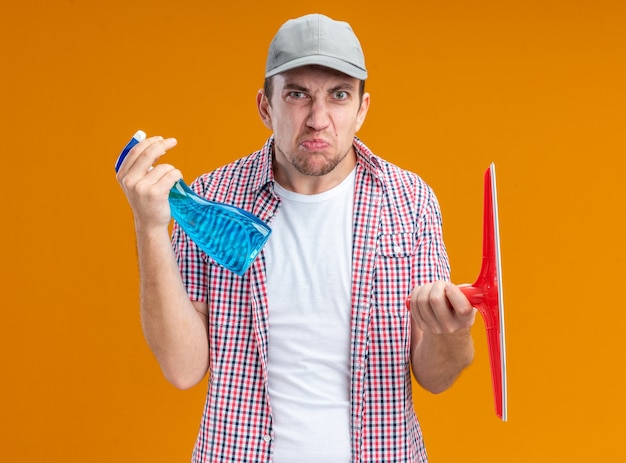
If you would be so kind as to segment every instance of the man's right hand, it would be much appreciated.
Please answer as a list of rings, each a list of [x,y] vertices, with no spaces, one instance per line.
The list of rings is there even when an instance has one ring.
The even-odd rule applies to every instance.
[[[146,229],[161,229],[168,226],[171,220],[168,198],[170,190],[177,181],[182,178],[181,171],[168,164],[159,164],[153,167],[154,163],[163,155],[177,144],[176,139],[157,136],[146,139],[133,147],[124,160],[117,173],[117,179],[125,193],[133,211],[136,227]]]

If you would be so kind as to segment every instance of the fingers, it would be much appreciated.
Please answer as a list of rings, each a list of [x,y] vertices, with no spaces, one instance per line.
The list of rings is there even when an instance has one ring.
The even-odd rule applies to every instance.
[[[124,160],[118,171],[117,176],[118,181],[127,193],[136,189],[141,185],[154,185],[158,183],[162,180],[167,180],[166,173],[171,177],[176,177],[171,172],[174,168],[171,166],[158,166],[153,170],[153,165],[160,157],[177,144],[176,139],[172,138],[165,139],[159,136],[147,138],[147,139],[137,144],[128,154]],[[163,181],[167,192],[179,177],[170,182]]]
[[[182,174],[179,170],[168,164],[160,164],[150,169],[146,174],[139,178],[137,182],[131,184],[130,180],[125,180],[125,185],[129,190],[131,189],[141,196],[150,196],[148,195],[160,196],[164,194],[168,194],[170,190],[176,181],[182,178]]]
[[[171,188],[182,176],[181,172],[169,164],[158,164],[153,167],[160,157],[176,145],[177,141],[173,138],[164,139],[158,136],[149,138],[137,144],[127,155],[117,173],[117,178],[123,189],[134,213],[136,226],[141,226],[143,230],[166,229],[171,219],[168,199]]]
[[[470,328],[473,324],[475,316],[475,310],[460,289],[451,283],[442,281],[438,281],[414,289],[411,299],[411,313],[419,328],[423,331],[427,331],[437,334],[449,334]]]
[[[125,178],[129,175],[140,176],[145,175],[149,171],[151,166],[164,154],[170,149],[177,145],[177,141],[174,137],[165,139],[159,136],[155,136],[146,139],[135,146],[128,154],[121,165],[117,175],[120,180]]]
[[[459,286],[450,283],[446,285],[445,292],[446,296],[450,303],[453,307],[456,314],[459,318],[467,318],[472,316],[475,314],[475,310],[468,299]]]

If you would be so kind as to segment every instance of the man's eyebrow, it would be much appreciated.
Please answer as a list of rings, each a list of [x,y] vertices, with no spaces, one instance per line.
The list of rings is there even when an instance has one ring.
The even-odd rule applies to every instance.
[[[355,90],[355,86],[349,82],[343,82],[333,87],[328,90],[328,94],[335,93],[333,92],[344,90],[351,91]],[[308,92],[309,88],[299,84],[291,82],[288,82],[282,87],[286,90],[293,90],[297,91]]]
[[[355,90],[355,86],[352,83],[348,82],[343,82],[330,89],[329,88],[329,93],[333,93],[337,91],[342,91],[342,90],[346,91],[351,91]]]
[[[289,90],[294,90],[306,92],[309,89],[301,85],[295,83],[291,83],[287,82],[283,87],[284,89]]]

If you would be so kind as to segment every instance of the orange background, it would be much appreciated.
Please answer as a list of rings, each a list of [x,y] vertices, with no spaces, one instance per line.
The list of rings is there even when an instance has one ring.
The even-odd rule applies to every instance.
[[[186,180],[259,148],[268,135],[257,116],[253,99],[262,82],[265,53],[276,28],[287,18],[315,11],[349,21],[361,39],[370,73],[371,110],[360,135],[375,152],[419,174],[437,190],[444,216],[444,232],[456,282],[474,282],[480,266],[482,225],[482,176],[491,161],[497,163],[509,374],[509,423],[500,423],[493,410],[484,328],[479,318],[474,330],[477,349],[476,362],[450,391],[436,397],[418,389],[415,400],[432,462],[617,461],[623,453],[625,321],[624,286],[624,168],[626,109],[626,6],[622,0],[423,0],[374,2],[321,0],[308,7],[292,1],[271,2],[24,0],[0,4],[0,87],[2,172],[2,316],[0,322],[0,460],[8,462],[188,462],[201,414],[206,383],[181,393],[166,383],[142,338],[138,314],[138,280],[131,212],[114,178],[113,163],[120,149],[136,129],[178,138],[180,144],[167,158],[184,172]]]

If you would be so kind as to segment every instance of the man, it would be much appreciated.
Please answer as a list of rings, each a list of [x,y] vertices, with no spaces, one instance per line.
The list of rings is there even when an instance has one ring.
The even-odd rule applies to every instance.
[[[192,186],[202,197],[242,207],[269,223],[273,230],[267,245],[243,277],[227,271],[198,249],[176,224],[170,242],[168,192],[182,174],[167,163],[152,166],[177,140],[151,137],[137,145],[129,154],[117,175],[134,212],[141,277],[141,314],[146,338],[168,380],[180,388],[192,387],[210,372],[208,393],[202,423],[193,454],[193,462],[427,462],[420,428],[412,406],[410,370],[422,386],[435,393],[448,389],[474,356],[470,332],[475,312],[459,288],[449,283],[449,266],[441,234],[440,210],[432,190],[417,176],[378,158],[355,136],[366,118],[371,96],[363,91],[367,73],[360,44],[349,25],[321,15],[309,15],[285,22],[271,42],[266,67],[266,81],[256,100],[262,122],[274,133],[261,150],[197,179]],[[410,293],[410,313],[404,306]]]

